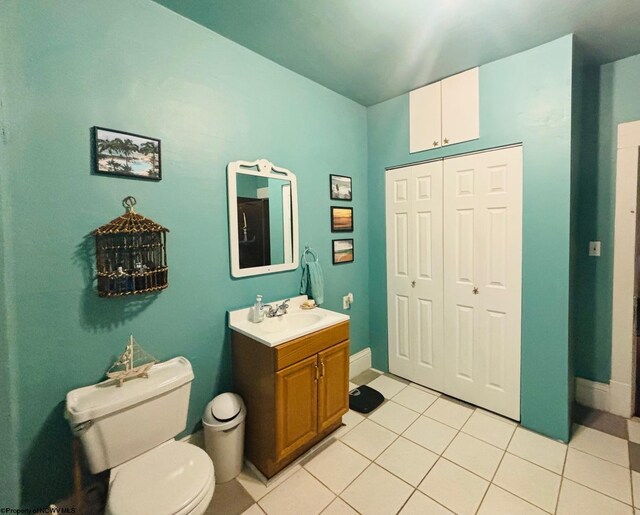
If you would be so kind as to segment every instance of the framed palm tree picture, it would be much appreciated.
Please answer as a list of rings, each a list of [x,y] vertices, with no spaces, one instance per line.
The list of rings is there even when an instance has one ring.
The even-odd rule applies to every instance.
[[[157,181],[161,180],[161,165],[160,140],[136,134],[97,127],[93,127],[94,141],[94,169],[96,174],[123,176]]]

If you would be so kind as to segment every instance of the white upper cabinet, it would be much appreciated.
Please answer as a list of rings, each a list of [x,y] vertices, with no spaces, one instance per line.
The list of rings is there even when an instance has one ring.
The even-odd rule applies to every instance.
[[[479,138],[479,69],[475,68],[447,78],[439,82],[428,85],[410,92],[409,98],[410,110],[410,153],[417,152]]]
[[[417,89],[410,92],[410,153],[418,152],[432,148],[436,148],[441,146],[441,82],[437,82]]]

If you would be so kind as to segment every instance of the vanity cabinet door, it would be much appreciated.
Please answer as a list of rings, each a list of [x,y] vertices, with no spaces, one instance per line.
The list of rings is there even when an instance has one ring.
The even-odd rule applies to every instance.
[[[318,399],[317,390],[319,372],[318,369],[317,354],[276,372],[276,460],[279,460],[297,449],[316,436],[318,416],[317,403]]]
[[[340,420],[343,414],[347,412],[349,408],[348,396],[349,370],[349,341],[347,340],[328,349],[318,354],[318,363],[320,374],[318,385],[318,433]]]

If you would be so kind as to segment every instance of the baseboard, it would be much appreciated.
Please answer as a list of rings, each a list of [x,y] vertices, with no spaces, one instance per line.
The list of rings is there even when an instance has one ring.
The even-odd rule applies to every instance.
[[[610,402],[609,411],[614,414],[627,418],[630,418],[633,414],[632,390],[631,386],[611,379],[610,384]]]
[[[604,411],[609,411],[610,399],[610,389],[609,384],[597,382],[578,377],[576,377],[576,401],[581,405]]]
[[[612,413],[627,418],[631,417],[632,413],[632,391],[631,386],[611,380],[609,384],[588,380],[580,377],[576,377],[576,400],[579,404],[596,409]]]
[[[202,429],[197,431],[182,438],[181,441],[191,444],[204,449],[204,434]]]
[[[361,373],[371,368],[372,364],[372,357],[370,348],[366,348],[350,356],[350,361],[349,380],[355,377]]]

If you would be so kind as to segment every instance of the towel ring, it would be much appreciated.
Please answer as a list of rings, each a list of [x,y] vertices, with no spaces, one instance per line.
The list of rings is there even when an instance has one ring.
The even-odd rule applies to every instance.
[[[310,261],[307,261],[307,255],[309,254],[314,258],[313,262],[318,262],[318,256],[317,252],[313,249],[307,246],[305,249],[301,258],[301,261],[305,264],[306,264]]]

